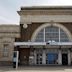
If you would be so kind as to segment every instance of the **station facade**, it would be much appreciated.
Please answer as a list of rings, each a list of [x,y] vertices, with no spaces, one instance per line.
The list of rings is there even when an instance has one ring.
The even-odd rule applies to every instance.
[[[3,63],[6,64],[6,63],[10,64],[12,63],[13,55],[13,51],[19,51],[19,56],[18,60],[20,65],[71,65],[72,63],[72,7],[66,7],[60,6],[62,7],[58,6],[58,7],[53,6],[45,7],[39,6],[41,7],[38,6],[34,7],[21,7],[20,11],[17,11],[20,16],[20,25],[0,25],[0,38],[1,40],[0,45],[1,43],[0,48],[1,48],[0,50],[1,52],[0,57],[0,61],[3,65]]]

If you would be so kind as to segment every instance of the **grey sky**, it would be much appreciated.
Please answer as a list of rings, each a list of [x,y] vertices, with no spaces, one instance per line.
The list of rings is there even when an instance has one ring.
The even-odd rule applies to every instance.
[[[72,0],[0,0],[0,24],[19,24],[19,16],[16,11],[20,9],[21,6],[42,6],[40,5],[49,6],[47,5],[51,6],[56,5],[54,6],[61,5],[72,5]]]

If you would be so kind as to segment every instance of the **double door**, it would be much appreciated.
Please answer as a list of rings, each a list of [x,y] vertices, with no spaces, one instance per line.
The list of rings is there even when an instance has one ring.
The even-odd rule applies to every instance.
[[[20,49],[19,50],[19,56],[20,64],[23,65],[29,65],[29,62],[30,50],[29,48],[22,48]]]
[[[50,52],[46,53],[43,51],[44,52],[40,52],[36,53],[36,64],[39,65],[49,65],[52,64],[50,65],[54,64],[58,64],[58,55],[59,54]]]
[[[43,56],[42,53],[37,53],[36,56],[36,63],[37,65],[41,65],[43,60]]]
[[[62,56],[62,65],[68,65],[68,54],[63,53]]]
[[[56,53],[47,53],[46,56],[46,64],[58,64],[57,59],[58,61],[58,54]]]

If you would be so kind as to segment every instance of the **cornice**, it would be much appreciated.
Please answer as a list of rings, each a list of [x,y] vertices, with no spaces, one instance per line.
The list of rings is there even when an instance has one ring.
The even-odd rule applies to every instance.
[[[63,10],[67,9],[70,9],[71,11],[72,7],[72,6],[25,6],[27,7],[23,6],[25,7],[21,7],[21,10],[52,10],[50,9],[54,10],[52,9],[56,10],[65,9]]]
[[[20,10],[22,11],[17,11],[19,15],[72,15],[72,10]]]

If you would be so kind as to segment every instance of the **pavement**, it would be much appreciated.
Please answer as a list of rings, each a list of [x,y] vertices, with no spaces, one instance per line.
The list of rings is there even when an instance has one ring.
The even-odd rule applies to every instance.
[[[11,66],[0,66],[0,72],[72,72],[72,66],[23,66],[17,68],[19,69],[15,69]]]

